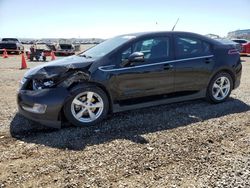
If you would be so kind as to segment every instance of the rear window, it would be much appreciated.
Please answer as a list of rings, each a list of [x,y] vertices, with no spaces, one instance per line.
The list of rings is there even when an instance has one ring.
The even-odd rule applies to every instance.
[[[229,44],[234,45],[238,43],[236,42],[228,39],[222,38],[220,39],[215,39],[218,41],[223,44]]]
[[[182,58],[187,57],[195,57],[203,55],[210,55],[211,51],[211,47],[209,43],[206,42],[196,38],[186,37],[176,37],[175,43],[177,56]]]

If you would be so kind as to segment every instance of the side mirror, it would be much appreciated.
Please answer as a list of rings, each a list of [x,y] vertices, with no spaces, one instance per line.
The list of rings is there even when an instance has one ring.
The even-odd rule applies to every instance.
[[[144,62],[144,54],[141,52],[136,52],[132,53],[128,58],[128,61],[132,63],[137,62]]]

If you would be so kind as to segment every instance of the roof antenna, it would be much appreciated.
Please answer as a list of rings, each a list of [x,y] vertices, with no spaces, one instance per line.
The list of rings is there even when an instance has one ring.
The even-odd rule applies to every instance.
[[[179,20],[179,18],[178,18],[172,29],[173,32]]]

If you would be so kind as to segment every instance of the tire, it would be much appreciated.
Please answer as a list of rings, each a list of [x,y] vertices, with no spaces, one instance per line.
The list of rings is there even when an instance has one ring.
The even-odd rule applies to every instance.
[[[70,97],[65,104],[63,109],[64,111],[65,116],[70,123],[74,125],[79,127],[90,126],[95,125],[95,124],[100,122],[107,116],[109,108],[109,101],[107,97],[107,96],[103,90],[93,85],[89,85],[91,86],[84,86],[78,89],[72,90],[71,91],[71,95]],[[97,106],[99,107],[94,107]]]
[[[213,77],[209,84],[207,91],[206,99],[211,103],[220,103],[225,101],[230,95],[233,88],[233,80],[230,74],[225,72],[220,72]]]

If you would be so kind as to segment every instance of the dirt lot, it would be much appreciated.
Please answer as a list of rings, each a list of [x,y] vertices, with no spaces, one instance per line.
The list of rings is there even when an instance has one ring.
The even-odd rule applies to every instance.
[[[47,128],[28,120],[17,114],[16,95],[18,88],[18,82],[26,70],[19,70],[21,58],[20,56],[12,56],[7,59],[0,58],[0,104],[1,108],[0,113],[0,187],[250,187],[250,73],[250,58],[244,58],[242,82],[241,86],[231,94],[231,98],[224,104],[212,105],[202,100],[172,104],[120,113],[116,114],[99,125],[87,128],[81,128],[69,127],[58,130]],[[28,67],[33,67],[40,63],[28,62]]]

